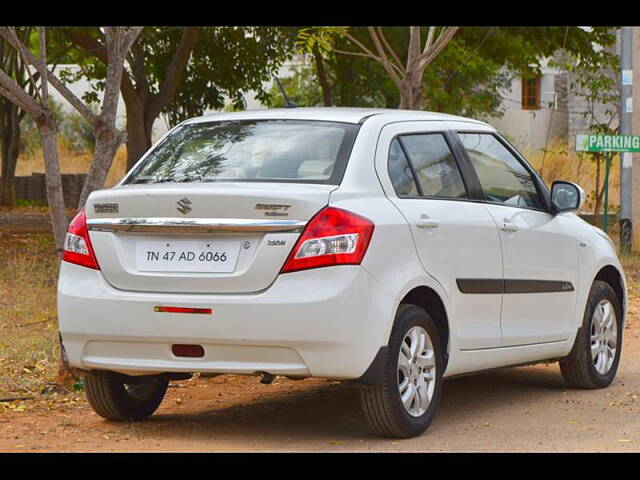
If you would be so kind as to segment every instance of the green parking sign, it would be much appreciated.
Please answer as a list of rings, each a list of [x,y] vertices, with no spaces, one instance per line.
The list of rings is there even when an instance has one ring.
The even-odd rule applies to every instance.
[[[640,152],[640,136],[624,135],[600,135],[585,134],[581,135],[576,135],[576,151],[591,152]]]

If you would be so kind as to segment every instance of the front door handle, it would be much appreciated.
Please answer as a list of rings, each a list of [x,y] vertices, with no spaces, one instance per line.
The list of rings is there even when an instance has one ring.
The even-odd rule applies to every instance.
[[[518,230],[518,226],[515,224],[508,222],[503,222],[500,227],[501,230],[508,232],[515,232]]]
[[[416,220],[416,224],[417,228],[437,228],[439,225],[439,221],[422,216],[420,219]]]

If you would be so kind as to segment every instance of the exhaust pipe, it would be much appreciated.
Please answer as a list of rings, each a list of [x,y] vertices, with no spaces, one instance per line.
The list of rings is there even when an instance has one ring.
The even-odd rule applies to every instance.
[[[275,378],[275,375],[271,374],[267,372],[258,372],[262,374],[262,376],[260,382],[262,384],[271,384]]]

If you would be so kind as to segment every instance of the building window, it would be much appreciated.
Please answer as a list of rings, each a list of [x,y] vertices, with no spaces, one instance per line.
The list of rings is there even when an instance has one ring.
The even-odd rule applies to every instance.
[[[540,77],[530,78],[522,77],[522,109],[531,110],[540,109]]]

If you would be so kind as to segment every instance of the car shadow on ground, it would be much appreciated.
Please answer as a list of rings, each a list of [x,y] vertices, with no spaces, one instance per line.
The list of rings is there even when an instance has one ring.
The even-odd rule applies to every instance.
[[[158,413],[146,421],[138,424],[136,429],[139,436],[161,436],[176,439],[190,439],[195,441],[218,440],[253,442],[269,441],[276,447],[278,441],[289,443],[296,440],[331,439],[336,441],[371,440],[377,438],[361,413],[357,385],[348,383],[331,383],[297,390],[258,395],[248,403],[181,413]],[[504,369],[476,375],[450,379],[445,382],[441,404],[430,431],[443,426],[450,428],[456,424],[474,418],[479,419],[507,405],[522,402],[532,405],[550,396],[560,397],[566,389],[557,364],[555,365]]]

